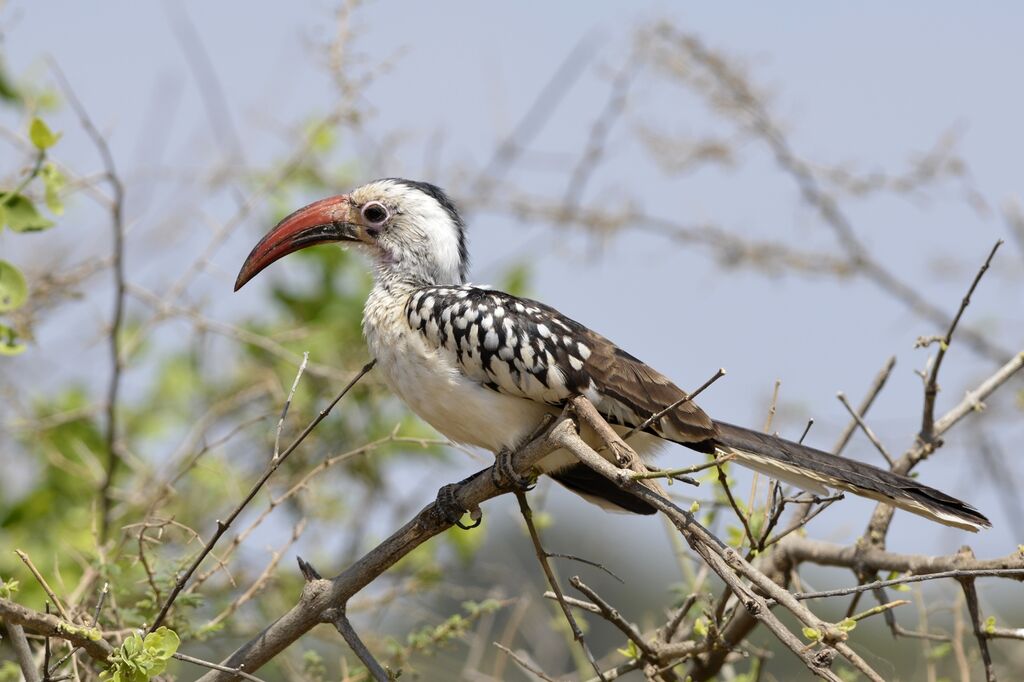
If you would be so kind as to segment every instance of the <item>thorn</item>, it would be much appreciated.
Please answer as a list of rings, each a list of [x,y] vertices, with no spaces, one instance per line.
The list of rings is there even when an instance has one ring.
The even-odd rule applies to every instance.
[[[799,444],[802,444],[809,432],[814,423],[814,418],[809,418],[806,426],[801,436],[798,441]]]
[[[318,580],[322,578],[321,574],[308,562],[298,555],[297,560],[300,571],[307,582]]]

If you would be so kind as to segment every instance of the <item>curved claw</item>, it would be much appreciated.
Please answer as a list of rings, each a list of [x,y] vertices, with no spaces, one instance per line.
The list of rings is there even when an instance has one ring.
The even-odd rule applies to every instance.
[[[482,521],[482,514],[477,508],[472,514],[473,522],[467,525],[460,520],[467,511],[458,501],[454,494],[459,484],[448,484],[439,489],[435,504],[435,509],[440,518],[445,522],[465,530],[470,530],[479,526]]]
[[[479,526],[482,522],[482,515],[476,517],[472,523],[467,525],[467,524],[462,523],[461,518],[453,523],[462,530],[471,530]]]
[[[531,491],[536,484],[532,478],[522,476],[515,471],[512,461],[512,451],[503,449],[496,453],[495,463],[491,470],[491,481],[499,490],[517,490],[525,492]]]

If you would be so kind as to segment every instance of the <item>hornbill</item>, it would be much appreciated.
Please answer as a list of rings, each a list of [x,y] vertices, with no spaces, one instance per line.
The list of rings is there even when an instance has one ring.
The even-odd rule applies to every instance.
[[[504,458],[531,434],[546,414],[556,413],[576,395],[586,396],[609,422],[624,431],[640,425],[687,395],[666,377],[600,335],[543,303],[466,283],[468,260],[465,225],[453,202],[440,188],[428,183],[393,178],[374,181],[350,192],[317,201],[288,215],[252,249],[235,282],[236,291],[271,263],[294,251],[327,242],[351,243],[371,255],[375,282],[364,307],[363,330],[370,351],[388,386],[418,415],[454,442],[483,447]],[[685,401],[650,423],[631,442],[643,456],[667,440],[703,453],[731,455],[738,463],[819,495],[835,488],[889,504],[943,524],[972,531],[991,526],[987,518],[968,504],[910,478],[774,436],[712,419],[692,401]],[[587,468],[566,451],[556,451],[539,462],[538,470],[585,497],[604,506],[644,514],[654,513],[654,508]]]

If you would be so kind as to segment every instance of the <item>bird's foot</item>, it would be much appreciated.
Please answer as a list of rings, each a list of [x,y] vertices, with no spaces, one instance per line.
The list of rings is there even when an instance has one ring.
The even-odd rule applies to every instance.
[[[479,508],[473,510],[467,510],[458,502],[455,493],[460,484],[448,484],[439,489],[435,504],[436,513],[447,524],[455,525],[464,530],[469,530],[478,527],[482,520],[482,514]],[[465,524],[461,519],[469,511],[473,523]]]
[[[491,470],[492,483],[500,490],[516,490],[525,492],[532,489],[534,482],[532,478],[519,475],[514,469],[512,459],[512,450],[502,448],[496,455],[495,463]]]

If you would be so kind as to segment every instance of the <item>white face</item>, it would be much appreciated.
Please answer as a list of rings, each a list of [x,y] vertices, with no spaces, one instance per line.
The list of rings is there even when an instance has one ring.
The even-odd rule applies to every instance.
[[[375,239],[379,274],[405,275],[434,284],[459,284],[464,281],[466,268],[465,249],[461,225],[452,206],[440,191],[430,186],[409,181],[387,179],[375,181],[355,189],[350,195],[354,210],[361,212],[362,224],[368,235]]]

